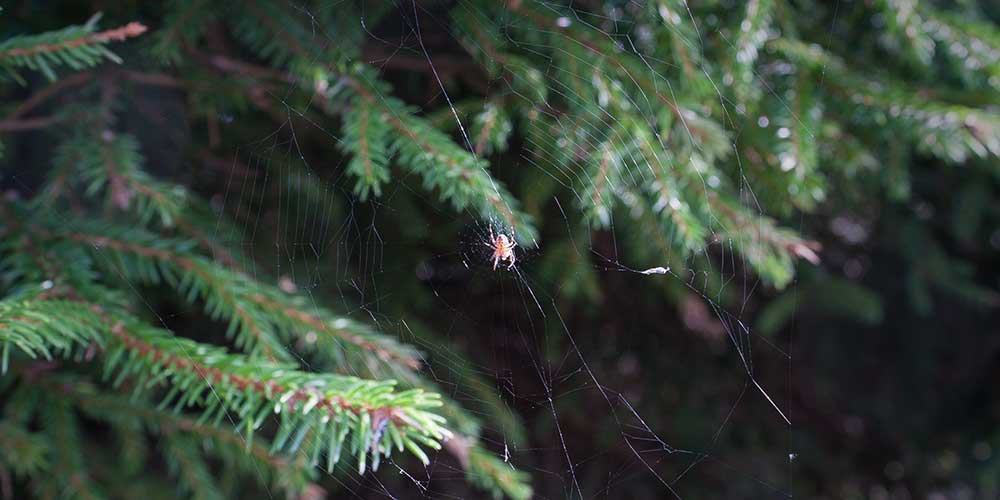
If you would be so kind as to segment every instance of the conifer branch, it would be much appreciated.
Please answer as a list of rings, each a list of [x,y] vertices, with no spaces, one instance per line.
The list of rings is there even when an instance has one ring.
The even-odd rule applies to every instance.
[[[692,209],[685,192],[689,186],[696,183],[676,175],[678,169],[670,152],[656,145],[649,130],[637,125],[633,130],[640,158],[651,170],[654,179],[648,185],[648,191],[655,197],[651,207],[653,212],[660,214],[667,226],[669,232],[680,244],[680,248],[686,252],[692,252],[702,247],[705,243],[709,229],[708,222],[699,219]]]
[[[88,341],[107,345],[105,373],[117,374],[116,385],[122,383],[124,375],[137,374],[137,389],[167,382],[173,387],[160,406],[198,404],[204,408],[204,415],[220,418],[228,412],[238,415],[249,439],[268,414],[284,415],[275,448],[295,453],[302,442],[285,442],[293,430],[301,434],[311,431],[321,434],[313,443],[316,457],[322,450],[328,454],[327,468],[338,462],[346,438],[351,452],[358,457],[361,474],[366,468],[366,458],[370,453],[374,469],[393,447],[400,451],[406,448],[426,464],[428,459],[421,446],[436,448],[452,434],[444,426],[444,419],[427,410],[441,405],[438,395],[415,389],[393,393],[393,381],[366,381],[352,377],[300,373],[285,366],[253,361],[146,326],[117,312],[92,305],[59,299],[35,300],[29,299],[10,306],[9,301],[0,301],[6,307],[0,313],[0,342],[29,347],[28,354],[57,352],[64,357],[73,353],[72,344],[84,344]],[[25,343],[20,332],[29,324],[38,335],[35,344]],[[54,307],[62,313],[58,318],[38,311],[51,313]]]
[[[312,307],[312,313],[302,310],[305,304],[272,286],[250,281],[244,276],[233,272],[214,268],[210,261],[189,253],[189,247],[181,243],[167,241],[134,231],[126,235],[107,227],[92,233],[77,230],[65,235],[68,239],[85,244],[97,252],[116,252],[121,259],[130,255],[143,259],[152,259],[158,266],[145,266],[140,262],[119,260],[124,264],[119,268],[128,278],[139,282],[156,283],[160,279],[177,288],[178,292],[190,300],[199,295],[206,297],[206,309],[214,315],[223,314],[231,318],[230,329],[237,328],[246,329],[247,339],[255,339],[251,344],[245,340],[238,343],[251,351],[256,347],[263,349],[265,356],[288,360],[279,336],[296,337],[310,344],[320,340],[319,335],[328,336],[347,345],[351,345],[389,364],[398,364],[410,369],[417,369],[420,365],[416,353],[402,345],[375,334],[360,324],[332,314],[320,308]],[[309,331],[318,337],[308,342]],[[222,307],[232,311],[227,314]]]
[[[14,80],[24,83],[16,69],[22,67],[40,71],[51,81],[57,80],[54,67],[64,65],[75,70],[95,66],[105,59],[120,63],[121,60],[103,46],[114,41],[121,41],[141,35],[147,28],[139,22],[133,22],[121,27],[101,32],[94,32],[101,15],[96,15],[81,26],[73,26],[60,30],[37,35],[17,36],[0,43],[0,65]]]
[[[662,0],[648,3],[651,18],[657,18],[663,23],[668,35],[672,54],[679,60],[682,71],[682,77],[679,83],[695,97],[710,97],[715,91],[715,84],[711,81],[703,52],[702,41],[697,27],[693,25],[690,12],[691,7],[686,0]]]
[[[271,482],[291,494],[320,488],[310,481],[315,472],[304,455],[298,454],[292,457],[271,454],[268,441],[258,438],[248,445],[245,438],[232,429],[220,427],[196,420],[182,414],[156,408],[142,401],[104,393],[95,386],[59,378],[45,381],[44,387],[57,391],[74,400],[81,409],[94,419],[106,421],[137,421],[148,430],[163,434],[185,434],[211,443],[206,452],[220,457],[262,480]]]
[[[366,200],[370,193],[377,197],[381,195],[381,185],[389,181],[389,169],[388,165],[390,154],[389,134],[390,130],[382,124],[375,122],[382,117],[373,113],[373,107],[355,98],[351,109],[344,114],[344,139],[341,143],[346,151],[354,155],[347,167],[347,171],[358,179],[354,190],[361,200]]]
[[[15,58],[35,55],[48,52],[56,52],[74,49],[82,46],[96,44],[103,44],[113,41],[123,41],[128,38],[139,36],[148,29],[139,22],[133,22],[124,26],[102,32],[90,34],[51,43],[39,43],[29,46],[8,48],[9,43],[0,46],[0,60],[7,58]]]
[[[34,481],[33,484],[41,496],[53,495],[57,493],[83,499],[94,500],[105,498],[105,493],[99,489],[87,468],[77,422],[72,412],[72,408],[67,400],[47,397],[42,408],[43,431],[52,443],[59,443],[53,447],[51,475],[46,481]]]
[[[484,218],[498,220],[511,229],[518,240],[525,244],[535,244],[536,232],[528,216],[517,210],[517,202],[507,190],[487,172],[485,162],[418,117],[399,100],[385,94],[387,90],[367,68],[358,68],[353,72],[340,70],[332,65],[316,63],[317,51],[310,51],[302,40],[305,35],[298,21],[279,14],[270,15],[260,10],[260,5],[250,4],[250,10],[257,22],[239,28],[243,38],[264,56],[283,66],[296,61],[300,67],[317,67],[346,85],[352,92],[358,103],[377,110],[380,120],[390,125],[399,136],[392,146],[402,164],[415,170],[422,175],[426,189],[438,189],[443,199],[450,201],[455,209],[475,208]],[[310,81],[299,81],[304,90],[320,93],[323,104],[333,96],[328,85],[308,86]],[[367,185],[369,190],[387,175],[373,168],[370,182],[361,185],[362,189]],[[263,38],[257,32],[261,24],[270,31],[271,37]],[[353,169],[367,175],[363,158],[359,169],[357,165]],[[323,110],[336,115],[340,112],[324,105]],[[445,184],[445,180],[458,181],[458,186]]]
[[[502,494],[514,500],[525,500],[532,497],[533,491],[527,482],[527,475],[523,472],[514,469],[483,448],[480,444],[469,438],[454,437],[445,443],[445,447],[459,459],[469,481],[485,490],[494,492],[494,497],[499,498]]]
[[[88,197],[104,192],[108,205],[123,211],[134,210],[142,224],[149,224],[155,217],[163,227],[171,227],[185,205],[187,194],[182,187],[165,183],[150,176],[143,167],[144,160],[140,153],[138,141],[129,134],[117,135],[110,131],[105,131],[99,136],[81,132],[60,144],[56,151],[55,163],[57,168],[69,173],[77,173],[69,178],[79,178]]]
[[[487,155],[502,152],[506,150],[509,137],[513,129],[513,125],[503,107],[495,101],[487,103],[482,112],[476,115],[472,125],[473,136],[476,138],[474,151],[478,155]]]
[[[756,78],[755,65],[758,58],[758,53],[767,37],[767,32],[771,19],[771,12],[774,7],[774,0],[749,0],[746,5],[744,18],[739,27],[739,34],[735,42],[734,87],[737,99],[741,102],[755,102],[759,100],[760,86],[754,84]]]
[[[694,113],[694,111],[684,108],[672,98],[664,94],[659,85],[653,78],[648,77],[648,69],[637,66],[633,58],[616,54],[618,50],[614,47],[609,47],[609,42],[602,40],[595,40],[591,34],[568,26],[561,26],[548,14],[526,5],[529,2],[512,2],[507,5],[508,9],[530,21],[537,26],[556,27],[558,32],[572,42],[585,49],[591,56],[596,58],[603,64],[607,64],[616,72],[624,76],[626,80],[632,82],[643,92],[650,96],[654,96],[670,110],[678,120],[685,120],[686,116]],[[697,139],[703,139],[707,131],[703,131],[695,124],[689,124],[690,131]]]
[[[0,421],[0,446],[5,452],[0,455],[0,465],[10,468],[19,476],[29,475],[44,469],[47,465],[47,456],[50,452],[50,444],[42,434],[29,431],[16,423],[7,421]]]
[[[995,114],[960,105],[929,101],[899,82],[877,80],[861,76],[852,70],[840,59],[817,46],[809,46],[782,38],[769,43],[773,48],[801,66],[826,75],[826,87],[832,90],[840,104],[856,107],[862,115],[875,109],[888,121],[900,125],[894,129],[909,131],[909,139],[920,149],[950,163],[961,163],[972,157],[1000,157],[1000,119]]]

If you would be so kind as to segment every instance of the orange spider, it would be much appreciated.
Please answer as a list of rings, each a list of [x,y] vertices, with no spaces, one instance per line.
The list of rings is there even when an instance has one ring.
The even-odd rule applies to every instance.
[[[513,250],[518,244],[506,235],[502,233],[495,236],[491,226],[490,231],[488,247],[492,248],[493,270],[496,270],[501,261],[508,261],[507,270],[512,269],[516,260]]]

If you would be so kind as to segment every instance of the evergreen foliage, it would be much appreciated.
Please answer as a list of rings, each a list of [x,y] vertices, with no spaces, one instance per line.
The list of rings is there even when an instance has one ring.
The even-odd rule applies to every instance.
[[[100,32],[95,31],[101,15],[94,15],[84,25],[67,27],[61,30],[34,35],[15,36],[4,41],[0,46],[0,64],[10,78],[21,83],[25,83],[18,70],[22,68],[40,71],[50,80],[57,80],[55,68],[66,66],[74,71],[95,66],[106,60],[120,63],[121,59],[104,46],[110,43],[137,36],[145,32],[146,27],[138,23],[131,23],[117,29]]]
[[[887,196],[904,204],[912,192],[910,163],[924,158],[983,179],[996,179],[1000,142],[1000,31],[973,2],[878,1],[849,3],[850,14],[812,1],[749,0],[737,8],[723,2],[572,3],[461,1],[433,7],[457,44],[459,67],[441,80],[447,64],[415,50],[411,65],[431,68],[428,87],[442,95],[426,108],[413,105],[389,62],[365,51],[371,30],[398,13],[390,7],[252,0],[240,3],[185,1],[115,10],[121,27],[99,31],[97,14],[82,25],[9,36],[0,46],[7,91],[28,97],[4,107],[3,142],[20,140],[22,131],[37,131],[54,144],[33,185],[15,186],[0,204],[0,344],[2,348],[0,467],[13,472],[19,487],[39,496],[100,498],[129,495],[116,467],[140,484],[158,481],[140,466],[159,452],[178,495],[217,499],[241,488],[240,476],[293,497],[316,495],[322,472],[348,467],[363,476],[396,459],[404,470],[433,462],[439,449],[452,454],[471,484],[494,497],[530,498],[531,477],[500,458],[485,429],[500,421],[514,445],[524,445],[524,431],[492,387],[459,360],[448,365],[472,401],[458,397],[424,368],[447,348],[416,334],[411,346],[376,323],[266,273],[256,250],[236,244],[254,203],[275,205],[271,192],[221,208],[200,185],[214,182],[163,171],[149,135],[125,123],[130,107],[122,89],[149,87],[183,92],[189,119],[208,142],[185,152],[203,172],[222,141],[244,145],[266,130],[288,135],[288,152],[306,165],[268,173],[269,165],[287,162],[280,151],[259,152],[246,177],[280,174],[308,205],[306,221],[347,218],[331,199],[376,203],[398,193],[398,235],[430,230],[457,240],[456,227],[438,228],[422,209],[404,210],[438,200],[434,210],[485,222],[514,236],[522,248],[544,248],[540,274],[561,284],[568,300],[597,301],[594,264],[563,241],[545,241],[553,226],[547,200],[559,193],[574,201],[571,234],[586,238],[615,227],[636,267],[668,266],[679,277],[665,293],[673,299],[686,292],[688,276],[705,276],[705,292],[725,302],[722,282],[739,266],[778,294],[805,268],[806,280],[818,280],[821,248],[799,218],[858,198]],[[909,248],[903,281],[917,309],[931,310],[931,290],[946,289],[972,302],[996,306],[998,294],[980,284],[919,225],[899,225],[901,248]],[[885,316],[879,297],[861,285],[842,280],[799,288],[800,298],[781,294],[758,319],[760,333],[775,334],[789,322],[803,296],[822,304],[818,313],[877,325]],[[95,455],[85,429],[97,426],[113,437],[121,452]],[[200,323],[174,328],[158,309],[165,306],[203,312]],[[68,89],[75,93],[48,117],[25,118]],[[851,24],[835,39],[823,35],[840,19],[876,20]],[[983,217],[995,210],[985,200],[966,209]],[[344,192],[325,184],[342,174],[348,181]],[[419,38],[422,16],[404,20]],[[220,133],[220,119],[240,118]],[[319,151],[322,167],[303,151]],[[243,118],[257,131],[241,130]]]

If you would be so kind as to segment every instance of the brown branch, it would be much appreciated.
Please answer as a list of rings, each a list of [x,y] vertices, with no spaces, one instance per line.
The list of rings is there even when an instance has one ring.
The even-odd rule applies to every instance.
[[[24,115],[42,103],[63,90],[85,83],[94,77],[94,73],[89,71],[85,71],[70,75],[56,82],[37,92],[24,101],[7,116],[6,121],[11,121]]]
[[[67,76],[35,93],[25,100],[7,115],[6,119],[0,122],[0,130],[5,131],[31,130],[48,126],[63,119],[56,116],[17,121],[16,119],[23,116],[64,90],[84,84],[93,79],[96,75],[91,71],[84,71]],[[167,74],[146,73],[129,70],[113,71],[113,75],[119,75],[131,81],[142,84],[176,88],[183,87],[185,83]]]
[[[119,209],[124,210],[128,209],[131,200],[135,192],[129,189],[129,185],[131,179],[118,173],[119,169],[117,163],[111,155],[108,145],[108,141],[112,139],[113,135],[109,132],[105,132],[106,136],[100,140],[101,146],[101,154],[107,174],[111,200]]]
[[[0,121],[0,132],[15,132],[41,129],[49,127],[58,123],[66,121],[77,115],[54,115],[43,117],[29,118],[21,120],[8,120]]]
[[[145,85],[158,86],[172,88],[182,88],[186,86],[186,82],[169,75],[161,73],[149,73],[131,70],[119,70],[114,72],[120,75],[131,81]]]
[[[488,77],[482,67],[472,59],[445,55],[436,55],[432,58],[406,54],[402,54],[394,50],[385,50],[382,46],[366,45],[362,47],[362,58],[370,65],[383,69],[390,69],[429,73],[437,72],[439,77],[446,80],[455,76],[477,91],[483,94],[488,94],[490,89]],[[439,88],[434,84],[433,89]]]
[[[225,72],[239,74],[259,79],[269,79],[278,80],[287,83],[297,83],[296,79],[287,74],[268,67],[256,65],[233,59],[223,55],[217,54],[208,54],[192,50],[188,51],[195,59]]]

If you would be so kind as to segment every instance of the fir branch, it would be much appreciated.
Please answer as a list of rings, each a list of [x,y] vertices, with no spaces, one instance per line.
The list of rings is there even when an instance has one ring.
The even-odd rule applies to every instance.
[[[588,178],[581,200],[585,214],[596,227],[611,227],[611,212],[616,197],[614,191],[619,178],[622,160],[610,143],[604,143],[596,152],[589,155],[588,157],[592,173]]]
[[[436,448],[438,440],[446,439],[451,433],[443,427],[444,419],[425,410],[441,405],[438,396],[414,389],[401,393],[392,393],[392,381],[364,381],[358,378],[298,373],[283,366],[247,362],[242,358],[135,323],[129,325],[120,320],[111,327],[111,335],[121,343],[121,349],[109,352],[108,372],[120,369],[130,371],[143,366],[151,373],[170,379],[174,385],[185,387],[185,394],[166,398],[162,404],[197,401],[208,407],[206,413],[225,408],[238,412],[248,433],[256,428],[267,413],[287,413],[292,422],[282,430],[317,428],[334,443],[328,446],[325,439],[316,442],[330,453],[330,465],[337,463],[340,446],[353,428],[351,450],[361,459],[360,472],[365,470],[363,457],[370,452],[375,460],[380,456],[387,456],[393,443],[401,451],[404,445],[426,464],[428,460],[419,447],[418,442]],[[275,444],[280,448],[283,444],[280,439]],[[127,351],[128,358],[120,355]]]
[[[475,118],[472,125],[472,135],[476,138],[474,150],[477,155],[487,155],[502,152],[506,150],[509,137],[513,129],[513,125],[502,106],[491,100]]]
[[[760,177],[769,177],[778,181],[776,196],[789,197],[797,208],[809,211],[825,198],[825,179],[819,172],[819,154],[817,134],[820,134],[824,108],[819,91],[810,74],[793,75],[790,81],[782,85],[785,98],[780,100],[770,95],[762,102],[763,113],[768,113],[777,132],[769,136],[764,144],[773,145],[767,155],[755,154],[766,158],[767,165]],[[775,169],[787,174],[775,177]]]
[[[756,77],[755,67],[758,57],[758,53],[767,37],[767,33],[771,19],[771,12],[774,8],[774,0],[749,0],[746,4],[745,15],[739,27],[739,33],[735,42],[734,87],[736,97],[739,102],[754,102],[758,100],[761,87],[754,84]]]
[[[63,51],[87,45],[108,43],[112,41],[123,41],[131,37],[139,36],[148,29],[139,22],[133,22],[121,27],[97,33],[90,34],[53,43],[32,43],[22,40],[18,47],[12,47],[9,41],[0,46],[0,59],[30,56],[43,53]],[[91,26],[93,21],[88,21],[87,26]],[[40,42],[41,38],[31,41]]]
[[[941,55],[948,61],[950,69],[960,77],[968,86],[989,89],[995,91],[987,94],[996,97],[996,91],[1000,90],[1000,35],[996,32],[995,27],[987,23],[977,22],[927,8],[923,5],[917,5],[918,15],[926,19],[923,28],[936,44],[936,53]],[[997,104],[997,99],[989,99],[993,104]]]
[[[935,42],[928,34],[925,21],[919,13],[917,0],[880,0],[874,3],[874,7],[878,9],[886,23],[887,35],[879,37],[881,42],[895,52],[900,53],[916,66],[930,66],[935,50]]]
[[[606,40],[595,40],[591,33],[571,26],[561,26],[552,16],[533,7],[529,7],[526,2],[514,2],[507,5],[509,10],[532,22],[536,28],[543,26],[547,27],[556,26],[559,34],[569,41],[586,49],[590,56],[602,64],[608,64],[612,70],[622,75],[626,81],[633,82],[641,91],[650,96],[654,96],[662,103],[680,120],[685,120],[685,114],[694,113],[680,105],[674,98],[669,97],[663,93],[655,79],[648,76],[648,69],[640,65],[630,57],[622,57],[618,49]],[[695,125],[691,125],[691,132],[696,136],[701,136],[703,132]]]
[[[1000,157],[1000,117],[987,111],[938,101],[930,101],[898,81],[875,79],[860,75],[847,66],[842,60],[815,45],[809,46],[785,38],[769,43],[773,48],[800,66],[825,75],[825,86],[833,91],[841,104],[854,107],[859,112],[854,115],[861,126],[872,127],[878,120],[863,119],[876,109],[882,120],[898,125],[893,130],[907,133],[907,139],[919,149],[951,163],[961,163],[973,157]]]
[[[0,238],[0,250],[4,250],[3,258],[0,262],[0,267],[13,271],[10,277],[12,281],[20,279],[32,278],[38,281],[49,279],[60,274],[60,270],[56,264],[45,258],[42,250],[28,233],[24,232],[26,217],[23,208],[6,200],[0,200],[0,220],[3,224],[2,240]],[[12,237],[16,232],[18,237]]]
[[[691,9],[686,0],[662,0],[648,3],[651,17],[660,19],[666,28],[670,48],[675,59],[680,61],[683,77],[679,83],[695,98],[711,96],[715,91],[715,86],[708,73],[702,47],[703,43],[696,25],[692,17]]]
[[[199,500],[222,500],[223,494],[216,485],[214,476],[199,451],[196,443],[186,436],[169,434],[163,437],[165,456],[166,454],[169,473],[179,479],[179,492],[185,496]]]
[[[325,44],[318,50],[307,49],[306,41],[311,37],[296,20],[284,15],[273,16],[261,10],[259,5],[249,4],[252,15],[257,21],[243,27],[242,34],[263,56],[274,59],[276,64],[284,66],[294,63],[300,68],[311,68],[313,75],[318,68],[324,74],[334,76],[348,87],[359,104],[372,107],[400,136],[392,145],[402,163],[422,174],[426,189],[439,189],[443,199],[450,201],[455,209],[475,208],[484,218],[499,220],[512,230],[516,239],[524,244],[536,244],[536,231],[528,215],[517,211],[517,202],[510,193],[486,171],[486,164],[473,153],[457,145],[446,135],[417,116],[398,99],[385,95],[387,88],[366,68],[355,65],[354,71],[344,71],[332,64],[317,63],[317,57],[328,48]],[[328,102],[334,95],[328,85],[311,85],[311,81],[298,81],[303,90],[319,93],[325,112],[338,115],[340,110],[332,110]],[[273,37],[264,39],[257,33],[262,25]],[[341,52],[333,55],[334,60],[346,61],[347,55]],[[458,181],[458,187],[449,182]]]
[[[118,28],[95,33],[96,24],[101,15],[96,15],[81,26],[72,26],[56,31],[36,35],[18,36],[0,43],[0,64],[14,80],[23,81],[15,68],[22,67],[39,70],[50,80],[57,80],[53,66],[64,65],[76,70],[97,65],[105,58],[120,64],[121,60],[103,46],[114,41],[121,41],[141,35],[147,28],[139,22],[133,22]]]
[[[270,412],[283,416],[275,447],[294,454],[302,442],[285,442],[292,431],[303,433],[311,430],[320,434],[313,444],[316,454],[326,451],[328,469],[337,463],[346,438],[351,453],[359,459],[359,474],[366,470],[366,458],[370,453],[374,469],[393,447],[400,451],[406,448],[425,463],[429,461],[421,446],[437,449],[452,433],[444,427],[444,419],[428,410],[441,405],[439,395],[415,389],[397,393],[393,391],[394,381],[366,381],[353,377],[300,373],[286,366],[254,361],[144,325],[118,312],[72,301],[52,299],[27,301],[34,311],[57,307],[62,314],[43,324],[46,334],[41,336],[48,345],[33,350],[49,352],[57,350],[65,357],[72,353],[54,332],[64,337],[99,339],[114,343],[107,346],[105,373],[117,374],[116,385],[121,383],[124,375],[137,374],[136,390],[167,382],[174,388],[162,401],[161,406],[198,404],[204,408],[203,416],[219,418],[228,412],[238,416],[248,440]],[[0,317],[6,325],[18,324],[17,312],[4,310]],[[4,334],[0,341],[12,342],[8,327],[0,330]]]
[[[344,114],[344,140],[340,143],[343,149],[354,155],[347,167],[347,172],[354,176],[357,180],[354,190],[361,200],[366,200],[370,193],[377,197],[381,195],[381,185],[389,180],[388,164],[390,155],[389,135],[390,129],[373,112],[373,108],[360,99],[354,99],[351,109]]]
[[[236,272],[241,272],[244,270],[243,263],[247,261],[246,257],[231,250],[215,238],[211,236],[194,222],[184,217],[174,219],[175,226],[186,234],[195,239],[201,247],[208,251],[213,257],[225,266]]]
[[[291,361],[290,357],[265,314],[250,305],[245,294],[234,290],[254,289],[255,285],[243,277],[232,272],[215,268],[209,260],[192,255],[183,255],[188,247],[182,243],[157,244],[153,235],[132,232],[132,238],[114,239],[114,231],[102,231],[97,235],[77,231],[66,235],[70,240],[87,244],[90,249],[99,252],[112,252],[118,265],[116,270],[128,279],[145,283],[158,283],[161,279],[172,285],[182,296],[191,302],[201,295],[205,300],[205,309],[214,319],[223,316],[228,318],[228,335],[238,334],[236,340],[237,346],[251,353],[258,353],[271,360]],[[151,258],[154,265],[148,265]],[[147,244],[137,243],[137,239]]]
[[[105,499],[105,495],[96,485],[87,468],[77,422],[71,406],[67,400],[51,397],[45,397],[45,404],[41,406],[42,413],[43,431],[51,442],[60,444],[53,447],[51,472],[44,482],[32,481],[41,496],[55,495],[90,500]]]
[[[753,215],[738,204],[715,193],[708,193],[708,199],[712,207],[720,212],[728,222],[722,229],[723,235],[737,242],[742,254],[759,275],[766,277],[776,288],[782,288],[790,282],[794,275],[793,258],[801,258],[815,265],[821,261],[817,252],[822,248],[817,242],[805,240],[791,231],[777,227],[774,219],[761,215]]]
[[[95,330],[98,319],[93,315],[96,313],[83,304],[72,302],[39,300],[35,297],[29,296],[25,298],[8,298],[0,301],[0,341],[3,345],[2,373],[6,373],[9,365],[10,347],[13,346],[33,358],[40,357],[51,360],[55,357],[66,357],[81,347],[103,342],[103,338]],[[45,293],[41,286],[36,293]]]
[[[219,268],[210,261],[191,252],[191,243],[167,240],[137,229],[126,229],[105,225],[96,226],[82,221],[74,221],[72,230],[65,232],[61,223],[49,223],[30,227],[38,235],[85,244],[82,248],[94,253],[102,261],[113,265],[116,273],[133,282],[154,284],[166,282],[176,289],[181,296],[191,302],[200,296],[204,298],[206,311],[214,317],[226,316],[230,335],[238,331],[237,345],[253,353],[259,348],[265,357],[287,361],[291,360],[281,340],[297,338],[306,347],[317,350],[341,367],[348,366],[341,351],[353,349],[351,362],[369,364],[363,359],[370,355],[386,364],[387,370],[375,373],[392,375],[399,374],[399,370],[416,370],[420,368],[419,353],[361,324],[339,316],[319,307],[306,305],[304,298],[291,296],[275,287],[252,280],[245,275]]]
[[[380,94],[378,88],[349,77],[346,82],[353,92],[367,105],[378,109],[382,118],[399,134],[394,144],[400,162],[423,175],[425,188],[439,190],[443,199],[450,200],[455,210],[463,210],[471,205],[488,219],[500,221],[513,231],[518,241],[534,245],[536,238],[536,231],[528,215],[518,211],[516,201],[506,188],[487,172],[485,162],[456,144],[447,136],[421,118],[415,116],[409,108],[396,98]],[[375,79],[361,71],[362,79],[370,83]]]
[[[498,499],[504,496],[516,500],[525,500],[532,497],[533,491],[527,480],[527,475],[511,467],[486,450],[477,442],[468,438],[454,437],[444,444],[448,450],[459,459],[469,481],[483,489],[492,492],[494,498]]]
[[[311,482],[315,472],[302,453],[289,457],[269,453],[270,443],[259,437],[251,443],[233,429],[199,421],[178,413],[154,407],[144,401],[105,393],[91,384],[75,382],[66,377],[52,378],[43,382],[44,387],[57,391],[72,399],[88,415],[98,420],[133,424],[137,422],[150,431],[166,435],[181,434],[196,438],[206,443],[204,454],[215,456],[264,482],[271,483],[290,494],[296,494],[320,488]]]
[[[338,329],[338,336],[345,339],[374,354],[389,366],[397,366],[400,362],[399,358],[393,359],[391,353],[385,349],[386,343],[373,335],[361,336],[354,332],[366,332],[362,327],[338,318],[331,319],[328,314],[325,320],[316,315],[302,311],[302,304],[282,303],[280,292],[272,289],[270,297],[266,297],[259,291],[249,299],[266,307],[273,315],[286,315],[291,325],[287,327],[312,332],[329,332],[332,327]],[[71,237],[77,240],[107,248],[127,248],[118,241],[108,240],[106,236],[96,237],[88,237],[75,232]],[[185,259],[172,254],[161,248],[130,248],[145,254],[158,255],[174,260]],[[395,374],[402,375],[409,385],[417,387],[430,387],[409,372],[396,370]],[[444,413],[460,422],[469,419],[456,406],[448,404]],[[100,337],[92,329],[81,328],[90,334],[79,345],[87,345]],[[60,311],[59,317],[72,319],[73,313],[66,309]],[[414,361],[404,362],[404,369],[416,369],[419,365]],[[144,347],[134,344],[128,344],[135,350],[144,351]],[[392,374],[376,370],[372,374],[384,376]],[[208,372],[201,373],[210,379],[219,377]],[[466,431],[478,433],[478,424]],[[74,303],[64,304],[79,309],[81,305]],[[470,471],[471,474],[483,475],[484,471]],[[168,367],[177,361],[163,361]],[[86,310],[78,310],[76,314],[87,314]],[[102,231],[104,235],[114,231]],[[303,336],[308,340],[310,333]],[[140,275],[131,279],[140,279]],[[515,484],[508,487],[519,487]],[[355,367],[363,366],[355,363]],[[395,349],[399,348],[389,345]]]
[[[670,151],[664,148],[654,140],[652,132],[639,124],[632,128],[639,159],[652,171],[653,180],[647,184],[647,190],[652,197],[651,210],[660,216],[668,233],[677,241],[684,252],[695,252],[704,246],[708,233],[709,221],[699,220],[686,196],[686,187],[699,182],[683,177]]]
[[[143,169],[144,159],[140,153],[138,140],[127,134],[117,135],[110,131],[104,131],[100,137],[80,131],[57,148],[55,162],[56,168],[63,170],[73,178],[78,177],[84,185],[86,195],[91,196],[104,192],[108,205],[124,211],[134,210],[143,224],[149,224],[155,216],[164,227],[170,227],[183,208],[187,194],[183,188],[154,179]]]
[[[4,451],[0,456],[0,464],[11,469],[19,476],[30,476],[48,467],[47,457],[50,452],[50,443],[42,434],[29,431],[16,423],[8,421],[0,421],[0,446]]]
[[[188,47],[196,43],[207,25],[215,15],[212,5],[205,6],[205,0],[171,0],[164,19],[164,26],[155,33],[151,52],[165,62],[176,64],[183,62],[182,47]]]
[[[309,345],[318,339],[308,340],[309,332],[330,337],[318,345],[330,347],[323,350],[333,357],[332,350],[353,346],[387,363],[417,370],[420,365],[416,352],[357,323],[314,306],[307,309],[303,299],[290,296],[275,287],[251,280],[246,276],[218,268],[202,257],[191,254],[189,245],[160,238],[133,230],[126,233],[106,226],[100,231],[86,232],[79,230],[87,226],[77,224],[76,230],[66,235],[68,239],[86,244],[92,250],[99,252],[116,252],[121,265],[117,268],[130,280],[153,284],[162,280],[175,287],[181,295],[191,300],[200,295],[206,299],[205,309],[214,316],[223,315],[229,318],[230,332],[238,328],[245,333],[238,340],[237,345],[252,351],[257,348],[263,349],[265,356],[288,360],[281,338],[297,338]],[[152,259],[158,265],[150,266],[134,260],[122,260],[129,255],[142,259]],[[329,343],[335,340],[343,343]]]
[[[397,365],[412,370],[420,370],[421,364],[417,352],[386,337],[377,334],[360,324],[335,315],[319,307],[308,308],[313,312],[307,312],[304,304],[295,298],[285,298],[272,289],[269,294],[257,293],[249,295],[250,300],[279,317],[283,317],[289,322],[288,330],[306,331],[305,340],[309,342],[309,332],[318,332],[352,344],[390,365]]]
[[[236,36],[251,46],[253,50],[276,67],[286,67],[292,65],[295,58],[307,56],[312,52],[314,56],[319,54],[306,49],[307,44],[314,43],[315,32],[308,31],[297,16],[291,16],[283,9],[278,8],[276,4],[254,0],[245,3],[245,8],[250,15],[236,16],[232,19]]]

